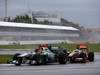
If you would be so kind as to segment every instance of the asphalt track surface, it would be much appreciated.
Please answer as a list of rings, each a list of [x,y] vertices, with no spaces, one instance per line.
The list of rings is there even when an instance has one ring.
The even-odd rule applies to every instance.
[[[12,64],[1,64],[0,67],[0,75],[100,75],[100,54],[96,54],[95,57],[95,61],[93,62],[88,62],[84,64],[79,63],[71,64],[69,63],[65,65],[60,65],[56,63],[47,65],[35,66],[24,65],[20,66],[15,66]]]

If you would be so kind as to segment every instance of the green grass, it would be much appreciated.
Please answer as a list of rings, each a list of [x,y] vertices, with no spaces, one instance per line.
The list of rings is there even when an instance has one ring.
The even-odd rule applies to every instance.
[[[95,52],[100,52],[100,43],[98,44],[88,44],[89,49]]]
[[[37,47],[37,45],[30,44],[26,45],[28,44],[24,45],[0,45],[0,49],[32,49]]]
[[[55,46],[63,48],[69,51],[71,51],[75,49],[76,45],[74,44],[61,43],[57,44],[53,44],[53,46]]]
[[[54,46],[58,46],[68,50],[69,51],[75,50],[76,49],[76,45],[78,44],[69,44],[65,43],[62,43],[58,44],[54,44]],[[100,52],[100,43],[95,44],[91,44],[87,43],[89,50],[95,52]]]
[[[25,50],[30,49],[37,48],[39,46],[36,44],[29,44],[27,45],[0,45],[0,49],[27,49]],[[70,44],[64,43],[61,43],[57,44],[51,44],[54,46],[58,46],[62,48],[66,49],[70,51],[74,50],[76,48],[76,44]],[[89,44],[88,42],[87,46],[88,44],[89,49],[95,52],[100,52],[100,43],[96,44]]]
[[[0,64],[2,64],[6,63],[10,60],[12,60],[12,55],[0,55]]]

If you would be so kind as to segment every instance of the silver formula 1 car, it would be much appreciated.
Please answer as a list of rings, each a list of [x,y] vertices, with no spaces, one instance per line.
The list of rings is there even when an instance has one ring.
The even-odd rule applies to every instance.
[[[67,60],[67,57],[66,50],[62,50],[58,48],[54,49],[48,46],[40,46],[39,48],[30,53],[26,53],[20,54],[21,53],[16,53],[13,57],[12,63],[16,65],[16,66],[20,66],[22,64],[37,65],[45,64],[57,62],[61,64],[66,64]]]

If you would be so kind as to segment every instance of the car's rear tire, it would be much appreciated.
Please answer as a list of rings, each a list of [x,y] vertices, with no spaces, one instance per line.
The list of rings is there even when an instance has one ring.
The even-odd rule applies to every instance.
[[[88,55],[88,59],[90,62],[94,61],[94,52],[89,52]]]
[[[66,64],[67,60],[67,58],[65,54],[63,53],[59,53],[58,58],[59,65],[60,64]]]

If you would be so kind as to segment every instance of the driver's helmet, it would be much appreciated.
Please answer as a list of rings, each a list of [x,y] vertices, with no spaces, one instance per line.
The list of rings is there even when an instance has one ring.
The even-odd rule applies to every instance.
[[[76,53],[78,53],[80,51],[77,49],[73,51]]]

